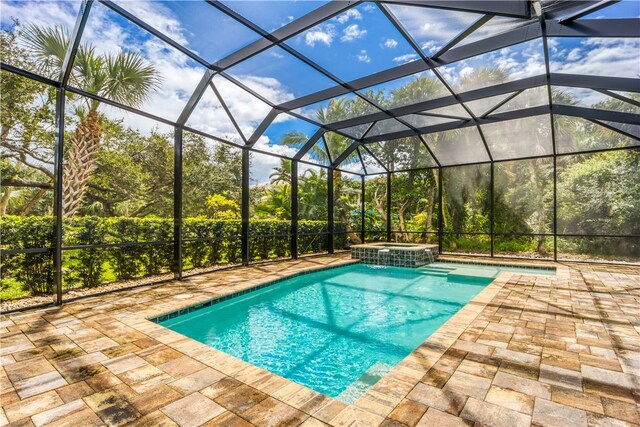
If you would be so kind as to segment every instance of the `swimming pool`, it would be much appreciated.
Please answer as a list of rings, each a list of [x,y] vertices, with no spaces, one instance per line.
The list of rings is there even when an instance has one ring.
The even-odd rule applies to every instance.
[[[327,395],[351,403],[419,345],[488,284],[491,278],[458,277],[451,278],[422,269],[393,267],[377,268],[359,263],[289,278],[276,284],[164,321],[160,324],[203,343]]]

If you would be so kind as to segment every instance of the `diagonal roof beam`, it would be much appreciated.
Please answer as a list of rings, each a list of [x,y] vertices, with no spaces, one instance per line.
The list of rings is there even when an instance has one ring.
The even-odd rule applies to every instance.
[[[570,14],[566,15],[559,19],[559,23],[566,23],[571,22],[582,17],[606,7],[619,2],[621,0],[601,0],[594,4],[591,4],[581,9],[574,11]]]
[[[519,90],[508,96],[492,107],[480,116],[478,117],[484,117],[488,116],[513,99],[525,91],[523,90]]]
[[[433,59],[437,58],[458,44],[472,33],[482,26],[496,15],[486,14],[478,19],[478,20],[455,37],[433,55],[430,57]]]
[[[265,32],[247,19],[217,0],[205,0],[211,5],[227,15],[261,35],[262,38],[242,49],[238,50],[222,59],[216,64],[206,64],[210,69],[205,73],[179,118],[178,123],[185,123],[206,89],[214,74],[209,70],[221,71],[255,55],[296,35],[317,23],[311,18],[326,20],[359,2],[332,2],[331,6],[325,5],[279,29],[270,34]],[[238,81],[225,73],[220,72],[220,74],[254,96],[266,103],[274,109],[275,105]],[[153,34],[160,34],[151,27],[147,30],[153,30]]]
[[[615,90],[631,92],[637,91],[637,79],[629,78],[564,74],[550,74],[550,85],[590,88],[596,90]],[[463,102],[467,102],[475,100],[537,87],[547,84],[546,75],[540,75],[501,84],[460,93],[458,95]],[[393,116],[399,116],[416,113],[441,107],[455,105],[458,101],[452,96],[448,96],[388,110]],[[340,129],[383,119],[383,114],[375,113],[326,125],[330,129]]]
[[[596,76],[573,74],[552,74],[550,76],[550,84],[558,86],[579,87],[588,88],[596,90],[600,89],[607,90],[614,90],[630,92],[638,92],[638,79],[636,78],[601,76]]]
[[[535,26],[530,24],[500,35],[492,37],[449,50],[433,61],[436,66],[440,66],[520,43],[524,41],[535,39],[541,35],[536,21]],[[390,69],[348,82],[349,86],[358,90],[425,71],[431,68],[425,61],[417,60]],[[350,89],[340,86],[336,86],[302,97],[284,103],[279,106],[284,109],[295,109],[331,98],[349,93]]]
[[[535,77],[475,90],[458,94],[459,99],[465,102],[471,101],[477,99],[503,94],[538,86],[545,84],[544,76],[537,76]],[[459,102],[452,94],[448,96],[395,108],[388,110],[389,114],[395,116],[403,116],[409,114],[415,114],[442,107],[457,105]],[[325,125],[329,128],[340,129],[384,119],[387,116],[380,113],[374,113]],[[462,119],[458,117],[452,117],[455,118]]]
[[[390,171],[388,167],[365,145],[360,145],[360,148],[365,150],[386,172],[389,172]]]
[[[588,120],[593,123],[597,124],[610,130],[618,133],[623,135],[624,136],[632,139],[638,141],[640,141],[640,137],[631,134],[601,121],[597,120]],[[627,148],[629,147],[624,147]]]
[[[382,10],[394,26],[418,54],[424,62],[432,68],[434,65],[433,61],[428,57],[424,53],[420,47],[397,19],[385,6],[381,5]],[[462,102],[457,94],[444,78],[438,70],[432,69],[437,78],[455,99],[460,106],[471,116],[472,120],[476,121],[477,119],[473,112]],[[479,126],[477,128],[488,156],[492,161],[493,158],[490,150],[483,133]],[[421,133],[414,127],[396,117],[400,122],[406,125],[411,129],[415,131],[417,136]],[[437,157],[434,157],[435,161],[439,164]]]
[[[219,102],[227,115],[231,121],[236,131],[246,145],[247,141],[245,136],[237,122],[217,88],[213,82],[214,81],[210,81],[209,84]]]
[[[79,47],[84,29],[94,0],[83,0],[81,4],[74,28],[70,36],[70,42],[63,61],[60,74],[58,79],[60,82],[61,87],[66,87],[69,81],[77,52]]]
[[[260,124],[254,131],[253,133],[247,141],[245,147],[250,148],[254,146],[257,142],[263,133],[271,124],[275,119],[279,113],[276,109],[272,109],[263,120]]]
[[[197,104],[203,95],[208,85],[215,74],[214,70],[207,69],[204,74],[181,113],[177,121],[178,125],[184,125],[186,123]]]
[[[598,3],[602,0],[562,0],[560,1],[556,0],[548,2],[545,1],[544,7],[540,4],[540,0],[534,0],[540,7],[545,17],[552,19],[558,19],[565,15],[567,15],[581,9]],[[538,13],[540,16],[542,13]]]
[[[382,110],[382,108],[364,96],[358,93],[346,83],[332,73],[286,44],[282,41],[275,38],[270,34],[254,23],[227,7],[218,3],[220,10],[222,10],[231,17],[239,22],[243,25],[267,39],[310,67],[330,79],[338,85],[354,92],[363,101],[372,105],[378,109]],[[261,135],[259,134],[254,134],[251,138],[255,138],[254,144]],[[215,2],[209,1],[212,5]],[[222,74],[226,76],[223,72]]]
[[[469,120],[461,120],[454,122],[445,123],[418,128],[421,134],[426,134],[445,131],[449,130],[499,122],[535,116],[549,114],[549,107],[545,105],[541,106],[533,107],[494,114],[486,117],[478,118],[476,122]],[[584,118],[590,120],[599,120],[640,125],[640,115],[637,114],[573,106],[557,105],[553,105],[551,110],[554,114],[565,115]],[[412,136],[416,133],[405,130],[387,134],[368,137],[362,139],[362,143],[369,143],[392,139],[397,139]]]
[[[351,153],[360,145],[360,141],[354,141],[351,145],[344,150],[331,164],[331,167],[334,168],[338,166],[347,158],[348,158]]]
[[[330,164],[334,163],[333,162],[332,157],[333,157],[328,145],[327,142],[325,134],[321,137],[321,140],[323,144],[324,150],[326,151],[329,161]]]
[[[59,87],[60,85],[59,81],[54,80],[50,78],[16,67],[10,64],[4,62],[0,62],[0,70],[6,71],[29,79],[35,81],[39,82],[46,85],[55,87]]]
[[[469,0],[385,0],[385,3],[417,6],[421,6],[460,11],[485,13],[523,18],[531,18],[531,13],[530,2],[527,0],[514,0],[510,1],[498,0],[479,1]]]
[[[590,120],[598,120],[632,124],[636,125],[640,125],[640,114],[636,114],[609,110],[601,110],[590,108],[565,105],[554,105],[551,110],[557,114],[584,118]]]
[[[616,38],[635,38],[640,37],[640,18],[613,18],[611,19],[590,19],[574,22],[567,22],[563,23],[558,20],[553,20],[545,19],[545,25],[547,26],[546,33],[547,37],[593,37]]]
[[[356,151],[360,161],[360,163],[365,174],[366,176],[367,171],[366,166],[362,157],[361,151],[359,146],[358,149]]]
[[[136,25],[145,30],[187,56],[193,60],[206,67],[211,68],[210,64],[201,57],[156,29],[156,28],[148,24],[135,16],[123,8],[109,0],[98,0],[99,2]]]
[[[320,138],[324,135],[325,131],[322,129],[318,129],[296,154],[294,155],[293,160],[301,160],[304,155],[311,149]]]
[[[332,1],[324,5],[282,27],[271,33],[268,38],[263,38],[254,42],[218,61],[214,65],[222,69],[226,69],[263,51],[279,43],[283,42],[312,27],[343,12],[348,9],[360,3],[360,1]],[[210,4],[235,19],[239,16],[236,12],[229,8],[218,0],[205,0]]]
[[[421,133],[418,137],[423,145],[432,157],[436,163],[439,168],[441,165],[440,161],[436,158],[435,154],[429,146],[424,138],[422,134]]]
[[[596,91],[608,96],[619,100],[629,104],[634,105],[637,107],[640,107],[640,101],[635,100],[633,99],[608,90],[604,90],[600,89]]]
[[[546,36],[551,37],[579,37],[636,38],[640,37],[640,19],[605,19],[582,21],[561,26],[556,20],[546,20]],[[539,20],[535,20],[528,24],[510,31],[449,50],[433,60],[438,67],[485,53],[535,39],[542,36]],[[350,86],[358,90],[421,72],[429,69],[428,64],[418,60],[355,80],[346,83]],[[279,107],[283,109],[295,109],[349,93],[350,89],[340,86],[336,86],[280,104]]]

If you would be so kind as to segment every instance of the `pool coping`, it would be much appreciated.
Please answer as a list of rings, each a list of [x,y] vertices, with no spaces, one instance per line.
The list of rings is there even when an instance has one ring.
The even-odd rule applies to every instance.
[[[166,312],[162,314],[145,318],[148,320],[157,324],[204,308],[263,289],[293,278],[321,271],[329,270],[343,267],[346,265],[365,263],[359,259],[352,259],[351,262],[347,262],[339,265],[324,266],[312,268],[294,273],[265,282],[249,288],[212,298],[206,301],[193,304],[183,308]],[[506,272],[517,274],[535,274],[535,270],[550,270],[557,272],[557,267],[541,266],[520,266],[513,264],[454,261],[442,261],[445,262],[463,264],[482,265],[491,266],[498,265],[508,267],[514,267],[534,270],[531,273],[527,272]],[[417,268],[429,267],[428,264]]]
[[[293,278],[321,271],[330,270],[343,267],[347,265],[358,264],[363,263],[359,260],[355,260],[342,264],[312,268],[294,273],[274,279],[268,281],[246,289],[229,293],[221,296],[215,297],[204,302],[196,303],[180,309],[174,310],[156,316],[145,318],[148,320],[157,324],[161,322],[175,318],[219,303],[269,287]]]
[[[509,263],[507,259],[506,262],[501,262],[497,261],[493,262],[491,260],[473,261],[446,258],[448,257],[445,255],[439,255],[437,262],[449,263],[454,264],[467,264],[485,266],[495,266],[512,267],[527,270],[549,270],[557,272],[558,266],[556,265],[551,266],[547,265],[533,263],[531,264],[525,264]],[[532,272],[531,274],[536,274]]]
[[[216,349],[172,330],[149,319],[158,319],[167,313],[144,317],[137,315],[135,327],[141,331],[161,333],[166,344],[203,363],[208,365],[237,380],[252,386],[263,382],[279,384],[273,391],[265,391],[270,395],[294,406],[290,401],[303,398],[307,400],[319,396],[329,401],[322,408],[333,407],[344,408],[334,417],[326,421],[333,425],[349,424],[355,422],[365,425],[379,425],[420,381],[426,373],[455,343],[476,318],[514,276],[539,276],[532,272],[500,272],[497,277],[376,383],[351,404],[332,398],[305,386]],[[359,260],[346,259],[337,264],[310,268],[258,284],[249,288],[190,304],[171,312],[179,312],[205,304],[209,301],[232,298],[276,284],[293,277],[311,273],[360,263]],[[546,277],[568,278],[570,268],[556,264],[556,275]],[[171,345],[181,341],[187,343],[179,345]],[[494,263],[502,265],[510,265],[503,263]]]

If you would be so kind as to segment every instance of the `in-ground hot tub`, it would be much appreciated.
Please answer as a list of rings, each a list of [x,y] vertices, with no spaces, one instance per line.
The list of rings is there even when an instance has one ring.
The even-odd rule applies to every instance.
[[[438,254],[438,245],[426,244],[411,244],[387,242],[380,242],[378,243],[368,243],[351,246],[351,255],[353,259],[358,259],[367,264],[381,265],[413,268],[422,266],[434,261],[435,256]]]

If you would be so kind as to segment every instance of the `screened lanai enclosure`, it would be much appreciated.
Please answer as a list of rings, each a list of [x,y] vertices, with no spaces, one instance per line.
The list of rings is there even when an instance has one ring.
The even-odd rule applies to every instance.
[[[442,253],[564,261],[640,263],[640,3],[636,1],[328,1],[2,1],[2,183],[0,206],[2,214],[2,300],[28,296],[33,304],[78,297],[92,288],[103,290],[179,278],[213,269],[346,250],[353,244],[376,241],[434,243]]]

